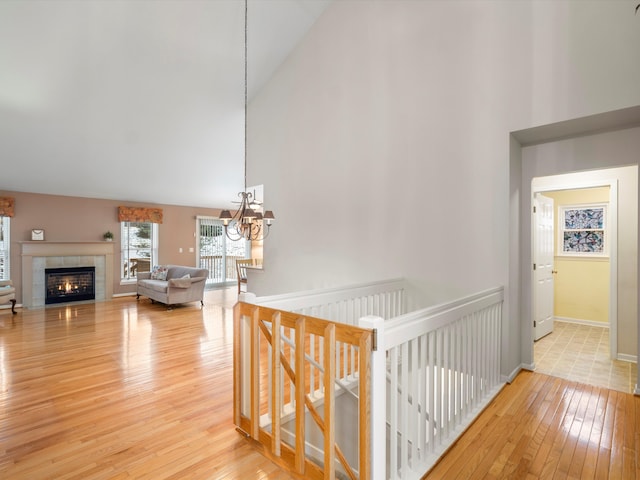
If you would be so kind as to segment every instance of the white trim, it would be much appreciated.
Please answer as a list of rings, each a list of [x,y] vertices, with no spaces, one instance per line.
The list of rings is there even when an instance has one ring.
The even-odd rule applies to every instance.
[[[149,249],[149,268],[152,269],[154,265],[160,264],[159,257],[159,224],[149,221],[145,222],[125,221],[120,222],[120,242],[119,249],[120,263],[118,277],[121,285],[135,284],[137,280],[135,277],[123,277],[124,272],[123,267],[124,263],[123,252],[123,248],[124,244],[123,239],[125,236],[125,224],[127,231],[130,227],[130,224],[134,223],[139,224],[150,224],[150,236],[149,240],[150,244]],[[132,249],[129,243],[130,239],[127,234],[128,241],[126,245],[128,253]]]
[[[0,275],[0,280],[7,280],[11,279],[11,246],[10,217],[1,217],[4,219],[1,227],[0,225],[0,230],[3,230],[3,236],[5,239],[3,242],[5,247],[7,247],[2,250],[6,251],[5,265],[4,274],[4,278]]]
[[[502,374],[501,379],[504,384],[505,382],[511,384],[513,381],[523,368],[523,366],[519,365],[508,375],[503,375]]]
[[[536,177],[531,180],[531,194],[530,205],[534,206],[534,198],[537,193],[562,190],[570,190],[609,186],[609,199],[608,226],[610,251],[609,249],[610,272],[609,311],[610,346],[610,357],[614,359],[618,358],[617,339],[618,307],[618,287],[617,283],[618,273],[618,258],[617,254],[618,236],[618,179],[567,179],[564,173],[545,177]],[[533,290],[534,286],[533,276],[534,272],[531,269],[531,298],[534,298]],[[531,240],[531,258],[533,258],[533,243]],[[534,335],[532,330],[531,338],[533,342]],[[529,327],[533,330],[533,321]],[[530,312],[531,318],[533,318],[533,311]],[[533,310],[533,301],[530,306]],[[530,212],[530,218],[534,215]]]
[[[151,248],[150,269],[154,268],[152,266],[160,264],[159,257],[159,224],[151,221],[151,231],[152,243]]]
[[[610,325],[607,323],[596,321],[590,320],[578,319],[566,317],[554,317],[554,321],[557,321],[567,323],[583,325],[587,326],[604,328],[609,329]]]
[[[636,355],[622,354],[618,354],[617,356],[617,360],[632,363],[637,363],[637,357]]]
[[[9,303],[8,305],[4,305],[0,306],[0,310],[9,309],[13,308],[12,307]],[[15,308],[22,308],[22,304],[20,303],[16,303]]]
[[[117,298],[121,297],[134,296],[136,295],[136,292],[126,292],[124,293],[113,294],[112,297],[113,298]],[[134,283],[135,285],[135,282]]]

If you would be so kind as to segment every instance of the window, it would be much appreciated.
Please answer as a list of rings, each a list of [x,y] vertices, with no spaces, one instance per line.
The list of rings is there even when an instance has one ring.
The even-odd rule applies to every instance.
[[[126,222],[121,222],[121,264],[122,266],[121,277],[123,281],[131,280],[135,280],[137,276],[137,272],[146,272],[151,271],[151,267],[157,260],[158,256],[157,252],[158,246],[158,224],[150,222]]]
[[[603,204],[575,206],[568,205],[559,207],[559,243],[562,247],[559,255],[600,256],[606,256],[608,252],[606,229],[607,206]]]
[[[10,234],[9,230],[10,222],[10,217],[0,216],[0,280],[5,280],[10,279]]]

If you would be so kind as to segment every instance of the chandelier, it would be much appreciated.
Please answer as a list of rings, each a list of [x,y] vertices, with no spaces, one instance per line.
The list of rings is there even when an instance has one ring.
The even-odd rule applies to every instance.
[[[275,219],[273,212],[268,210],[262,213],[262,207],[255,194],[247,191],[247,121],[248,87],[247,49],[248,39],[247,33],[248,7],[248,0],[245,0],[244,51],[244,190],[238,193],[239,200],[239,207],[233,215],[230,210],[222,210],[219,219],[223,221],[226,236],[232,240],[262,240],[268,236],[271,224]]]
[[[275,218],[273,212],[269,210],[265,211],[263,215],[258,209],[260,207],[255,198],[254,194],[246,191],[246,182],[245,185],[245,190],[238,193],[240,200],[240,205],[237,211],[232,215],[229,210],[223,210],[220,215],[227,237],[232,240],[239,240],[243,238],[246,240],[261,240],[267,237],[272,223]]]

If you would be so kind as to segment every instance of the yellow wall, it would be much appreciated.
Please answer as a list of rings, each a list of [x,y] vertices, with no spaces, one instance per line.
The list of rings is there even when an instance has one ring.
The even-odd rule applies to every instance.
[[[608,323],[609,295],[609,257],[576,257],[558,256],[558,207],[565,205],[573,205],[599,203],[607,203],[609,199],[609,187],[596,188],[547,192],[543,194],[554,199],[555,209],[554,219],[556,232],[555,247],[555,269],[557,273],[554,280],[554,315],[557,317]]]

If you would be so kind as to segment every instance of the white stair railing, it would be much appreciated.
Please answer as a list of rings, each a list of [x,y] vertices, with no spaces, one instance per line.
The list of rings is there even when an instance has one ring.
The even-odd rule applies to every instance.
[[[503,385],[500,374],[500,361],[503,288],[496,288],[440,305],[409,313],[403,313],[407,302],[404,280],[396,280],[351,287],[257,298],[252,294],[241,294],[242,301],[353,325],[374,331],[373,340],[377,348],[371,352],[370,416],[371,420],[371,479],[418,479],[425,473],[492,399]],[[336,346],[337,382],[354,382],[353,346],[337,341]],[[314,362],[309,362],[309,395],[317,391],[322,397],[322,384],[311,379],[323,373]],[[310,350],[311,357],[317,356]]]
[[[383,368],[380,361],[372,357],[372,395],[374,412],[382,409],[382,395],[386,401],[384,430],[376,421],[380,416],[374,413],[372,426],[374,451],[373,458],[377,458],[375,446],[382,443],[377,435],[384,435],[389,462],[385,469],[387,478],[420,479],[497,393],[503,385],[500,374],[500,337],[502,316],[503,288],[497,288],[452,302],[411,313],[383,322],[383,328],[379,328],[382,319],[369,318],[361,320],[360,325],[367,328],[377,328],[377,347],[386,351]],[[384,394],[377,391],[384,384]]]
[[[406,288],[404,279],[393,279],[391,280],[361,284],[346,287],[297,292],[287,294],[259,297],[249,293],[241,294],[240,300],[259,305],[326,319],[333,321],[352,325],[356,323],[359,318],[371,315],[390,319],[406,313]]]

